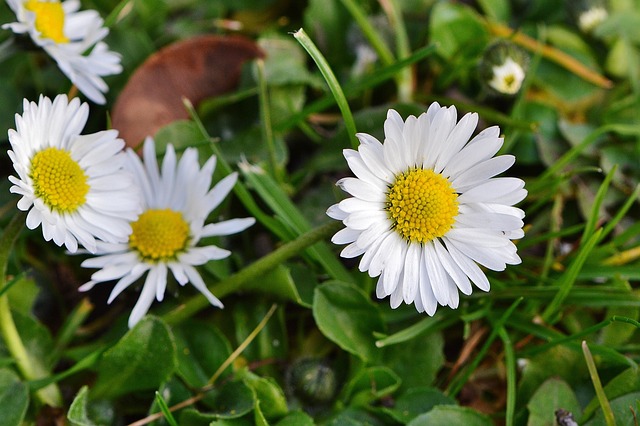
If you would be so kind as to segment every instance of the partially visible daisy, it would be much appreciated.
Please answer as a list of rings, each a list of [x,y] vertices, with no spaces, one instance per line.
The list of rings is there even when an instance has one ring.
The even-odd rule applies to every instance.
[[[116,129],[84,135],[80,134],[87,120],[89,111],[88,105],[75,98],[69,102],[66,95],[59,95],[52,101],[46,97],[40,97],[38,104],[24,100],[24,111],[22,115],[16,114],[16,128],[8,131],[11,148],[8,153],[18,177],[8,176],[13,185],[9,190],[22,196],[18,203],[18,209],[29,212],[25,223],[30,230],[41,226],[45,240],[52,240],[59,246],[65,245],[70,252],[76,252],[79,243],[92,253],[97,249],[97,239],[111,243],[127,241],[131,228],[128,221],[135,219],[140,211],[139,193],[132,189],[133,180],[131,175],[123,170],[125,159],[123,149],[124,141],[118,138]]]
[[[98,283],[118,280],[109,297],[108,303],[112,302],[120,293],[146,273],[146,278],[139,298],[129,318],[129,327],[133,327],[147,312],[154,300],[163,301],[169,270],[181,286],[189,282],[198,290],[216,307],[224,307],[219,299],[212,294],[194,266],[202,265],[211,260],[223,259],[230,255],[229,251],[213,245],[198,247],[199,240],[205,237],[229,235],[242,231],[255,223],[255,218],[233,219],[216,223],[204,224],[207,217],[224,199],[233,187],[237,179],[237,173],[232,173],[210,188],[217,157],[213,156],[200,169],[197,150],[193,148],[186,149],[178,162],[173,146],[168,144],[160,172],[153,139],[147,138],[143,146],[144,164],[132,149],[127,150],[127,163],[143,193],[144,205],[142,214],[131,224],[133,231],[127,242],[116,244],[99,244],[98,257],[87,259],[82,263],[82,267],[102,269],[92,274],[90,281],[80,287],[80,291],[88,291]]]
[[[478,264],[495,271],[504,270],[507,264],[521,263],[511,239],[521,239],[524,211],[512,206],[526,197],[527,192],[521,179],[495,176],[507,170],[516,161],[512,155],[494,156],[503,144],[497,127],[488,128],[469,141],[478,121],[477,113],[467,114],[457,123],[456,107],[445,108],[434,102],[420,117],[410,116],[405,123],[396,111],[389,110],[384,126],[385,134],[384,144],[368,134],[358,133],[360,144],[358,150],[344,149],[344,155],[355,176],[341,179],[336,185],[353,196],[330,207],[327,214],[347,226],[335,234],[331,241],[337,244],[348,244],[341,252],[342,257],[351,258],[362,255],[359,265],[360,272],[367,271],[371,277],[378,277],[376,293],[379,298],[390,296],[391,307],[396,308],[402,302],[413,303],[418,311],[434,315],[438,304],[458,308],[460,291],[468,296],[472,291],[472,284],[487,292],[491,284]]]
[[[479,70],[482,80],[493,92],[503,95],[514,95],[519,92],[526,75],[529,59],[528,55],[521,48],[509,41],[501,40],[489,46],[484,53],[479,66]]]
[[[578,24],[581,30],[586,33],[590,32],[601,23],[606,20],[608,16],[608,12],[606,8],[602,5],[598,6],[597,5],[583,11],[578,18]]]
[[[5,24],[1,28],[8,28],[18,34],[28,33],[35,44],[44,49],[57,63],[61,70],[81,92],[94,102],[101,104],[105,103],[104,93],[109,90],[102,77],[121,73],[120,55],[109,50],[107,45],[102,41],[108,33],[108,29],[103,26],[104,21],[95,10],[78,11],[81,3],[77,0],[69,0],[62,2],[55,0],[6,0],[19,21]]]

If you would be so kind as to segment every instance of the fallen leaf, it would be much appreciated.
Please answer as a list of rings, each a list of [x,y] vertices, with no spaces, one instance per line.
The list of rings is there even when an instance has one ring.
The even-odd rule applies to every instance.
[[[112,127],[117,129],[128,146],[135,147],[147,136],[152,136],[162,127],[176,120],[189,118],[182,99],[187,98],[195,105],[205,99],[221,95],[235,89],[239,81],[243,64],[249,60],[264,56],[263,52],[252,40],[238,36],[220,36],[206,35],[180,41],[165,47],[149,57],[133,74],[116,100],[112,113]]]

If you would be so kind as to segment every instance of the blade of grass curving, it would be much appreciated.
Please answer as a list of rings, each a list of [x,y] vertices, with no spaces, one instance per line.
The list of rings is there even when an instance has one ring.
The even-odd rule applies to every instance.
[[[294,37],[310,55],[318,67],[332,93],[341,112],[345,127],[350,139],[352,148],[357,149],[359,143],[356,137],[357,130],[355,124],[348,102],[341,87],[330,66],[320,51],[302,28],[292,34]]]
[[[513,426],[515,417],[516,395],[516,360],[513,346],[508,333],[504,327],[500,327],[498,334],[503,343],[506,368],[507,391],[505,416],[506,426]]]
[[[159,407],[162,414],[164,415],[165,419],[170,426],[178,426],[177,422],[170,410],[166,402],[159,392],[157,390],[155,393],[155,400]]]
[[[276,158],[275,145],[271,119],[271,115],[268,88],[265,76],[264,61],[263,59],[256,59],[255,64],[257,72],[259,92],[260,110],[262,139],[266,144],[269,155],[269,163],[271,175],[279,182],[282,182],[281,170],[279,169]]]
[[[617,165],[614,165],[607,175],[605,177],[598,190],[594,199],[590,214],[587,220],[584,231],[581,239],[584,241],[589,239],[595,230],[597,225],[600,209],[615,173],[617,169]]]
[[[492,329],[489,335],[486,339],[483,345],[471,363],[451,381],[444,394],[454,397],[458,394],[471,375],[476,369],[485,356],[494,340],[498,336],[498,332],[505,324],[516,308],[524,299],[523,297],[519,297],[512,304],[495,322],[492,322]]]
[[[123,0],[116,5],[105,19],[104,24],[105,28],[110,28],[121,18],[121,14],[128,14],[133,7],[133,0]],[[128,7],[128,10],[124,10]]]
[[[633,291],[607,286],[573,286],[566,300],[569,304],[587,307],[611,307],[615,306],[620,307],[624,306],[629,307],[640,307],[640,294]],[[470,298],[488,297],[499,300],[508,299],[512,300],[520,295],[528,299],[545,300],[550,300],[560,291],[560,287],[556,285],[540,287],[524,286],[493,290],[489,295],[485,294],[471,295]],[[591,274],[583,276],[585,279],[602,278],[611,278],[623,275],[627,278],[626,273],[620,273],[613,268],[608,274]],[[636,274],[631,278],[638,279],[640,273],[635,266]],[[583,278],[581,274],[579,277]]]
[[[52,358],[55,362],[59,359],[61,353],[74,336],[78,329],[93,310],[93,306],[88,298],[84,297],[78,304],[68,315],[57,336],[53,353]],[[52,361],[52,366],[57,363]]]
[[[568,268],[559,280],[559,291],[541,315],[544,321],[550,323],[554,323],[559,319],[558,314],[563,303],[569,294],[573,285],[577,278],[579,273],[587,258],[600,239],[602,229],[599,229],[585,242],[581,246],[576,256],[573,260]]]
[[[593,357],[586,342],[587,341],[582,341],[582,349],[592,382],[604,416],[607,426],[615,426],[615,418],[609,402],[602,386]]]
[[[259,169],[246,163],[240,163],[240,169],[247,181],[260,197],[273,211],[278,217],[298,235],[308,231],[312,228],[307,220],[282,189],[270,176]],[[333,278],[339,280],[348,282],[352,281],[351,276],[329,248],[326,243],[322,242],[309,248],[308,251],[315,261],[324,267],[327,273]]]

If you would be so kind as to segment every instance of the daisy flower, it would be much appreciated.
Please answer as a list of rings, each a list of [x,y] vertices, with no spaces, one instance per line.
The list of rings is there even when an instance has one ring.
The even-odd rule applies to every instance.
[[[359,265],[361,271],[378,278],[376,292],[379,298],[390,296],[391,307],[396,308],[403,302],[414,305],[418,311],[434,315],[438,304],[457,309],[460,291],[468,296],[472,291],[472,284],[487,292],[491,284],[478,264],[495,271],[505,270],[506,264],[517,264],[521,261],[511,240],[521,238],[524,212],[512,206],[527,195],[522,179],[495,176],[507,170],[516,160],[510,155],[494,156],[503,144],[498,127],[487,128],[469,141],[477,124],[478,114],[467,114],[457,123],[456,107],[445,108],[434,102],[420,117],[410,116],[405,123],[396,111],[389,110],[384,126],[385,136],[384,144],[368,134],[358,133],[360,144],[358,150],[345,149],[344,155],[350,168],[356,176],[341,179],[336,184],[352,196],[329,208],[327,214],[334,219],[342,221],[346,227],[335,234],[331,240],[337,244],[348,244],[341,252],[342,257],[353,258],[362,255]]]
[[[493,73],[493,77],[487,84],[498,92],[511,95],[515,94],[519,91],[525,76],[525,72],[522,66],[511,58],[509,56],[502,65],[494,66],[492,69]]]
[[[108,33],[108,29],[103,26],[104,21],[95,10],[78,11],[81,3],[77,0],[69,0],[62,2],[55,0],[7,0],[8,4],[17,16],[17,22],[5,24],[1,28],[8,28],[18,34],[29,34],[34,43],[46,51],[57,63],[60,69],[82,93],[95,103],[105,104],[104,94],[108,91],[108,87],[101,77],[121,73],[120,55],[109,50],[107,45],[102,41]]]
[[[230,235],[241,231],[256,223],[254,218],[233,219],[205,225],[206,218],[224,199],[233,187],[237,179],[237,173],[232,173],[210,188],[217,157],[213,156],[200,169],[197,149],[187,148],[178,162],[173,145],[168,145],[160,171],[156,156],[154,139],[146,138],[143,148],[144,164],[132,149],[127,150],[127,164],[143,194],[144,204],[142,214],[131,224],[133,231],[127,242],[115,244],[99,244],[98,257],[87,259],[81,264],[85,268],[102,268],[93,274],[90,281],[80,287],[80,291],[87,291],[98,283],[114,280],[118,280],[108,299],[109,304],[125,289],[147,272],[140,296],[129,318],[129,327],[133,327],[147,312],[154,299],[163,301],[169,270],[182,287],[189,282],[207,298],[212,305],[222,308],[223,304],[209,290],[194,266],[202,265],[211,260],[223,259],[230,255],[229,251],[213,245],[199,247],[198,242],[204,237]]]
[[[118,131],[110,130],[84,135],[80,134],[88,118],[89,106],[76,98],[68,102],[66,95],[59,95],[52,101],[46,97],[40,97],[38,104],[24,100],[24,111],[22,115],[16,114],[16,129],[7,131],[11,147],[8,153],[18,177],[8,176],[12,184],[10,191],[22,196],[17,205],[20,210],[29,211],[26,220],[27,228],[34,229],[41,225],[45,240],[52,240],[59,246],[64,245],[71,252],[76,252],[79,243],[92,253],[96,251],[98,239],[108,242],[126,242],[131,231],[129,221],[135,219],[140,210],[139,194],[131,189],[133,182],[132,176],[123,170],[125,160],[123,140],[117,138]]]

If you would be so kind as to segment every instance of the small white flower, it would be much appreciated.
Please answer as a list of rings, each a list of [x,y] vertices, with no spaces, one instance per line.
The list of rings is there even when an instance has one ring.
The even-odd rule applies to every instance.
[[[593,7],[587,10],[586,10],[579,15],[579,26],[582,31],[586,33],[590,32],[608,17],[608,13],[605,7]]]
[[[19,21],[5,24],[1,28],[8,28],[18,34],[28,33],[35,44],[44,49],[57,63],[61,70],[81,92],[94,102],[101,104],[105,103],[104,93],[108,92],[108,87],[101,77],[118,74],[122,71],[119,54],[108,50],[108,46],[102,41],[108,33],[108,29],[103,26],[104,21],[95,10],[78,11],[81,3],[77,0],[69,0],[62,2],[55,0],[6,0]]]
[[[17,205],[20,210],[29,211],[26,221],[27,228],[34,229],[41,225],[45,241],[53,240],[59,246],[65,245],[69,251],[76,252],[79,242],[89,251],[96,252],[96,238],[108,242],[126,242],[131,231],[129,221],[136,218],[140,210],[139,194],[131,189],[133,182],[131,175],[123,170],[125,157],[123,152],[124,142],[117,138],[117,131],[111,130],[85,135],[80,135],[88,117],[89,111],[88,105],[75,98],[70,103],[65,95],[59,95],[52,101],[46,97],[40,97],[38,104],[24,100],[24,111],[22,115],[16,114],[16,130],[10,129],[8,133],[11,149],[8,153],[18,177],[10,176],[9,180],[14,184],[9,191],[22,195]]]
[[[507,57],[505,61],[501,65],[492,67],[493,75],[492,79],[487,84],[500,93],[512,95],[516,93],[520,90],[523,81],[525,77],[525,72],[520,64],[512,59],[511,57]]]
[[[378,278],[376,294],[380,298],[391,295],[391,307],[396,308],[401,302],[414,303],[417,310],[433,316],[438,304],[457,308],[459,301],[458,290],[467,295],[472,292],[471,281],[484,292],[489,290],[489,281],[478,264],[495,271],[505,270],[506,264],[517,264],[521,262],[511,239],[521,238],[524,212],[512,206],[527,195],[522,179],[495,176],[507,170],[516,160],[512,155],[494,156],[503,144],[497,127],[486,129],[469,141],[478,121],[477,113],[467,114],[457,123],[456,107],[443,108],[435,102],[419,117],[410,116],[405,123],[396,111],[389,110],[384,126],[385,134],[384,145],[368,134],[358,133],[360,144],[358,150],[344,149],[344,155],[355,176],[342,179],[336,184],[352,196],[330,207],[327,213],[330,217],[342,221],[346,227],[335,234],[331,241],[337,244],[348,244],[340,254],[347,259],[362,255],[358,269]]]
[[[155,298],[159,301],[163,301],[169,270],[181,286],[189,282],[207,298],[212,305],[223,308],[222,303],[209,290],[194,266],[203,265],[209,261],[226,258],[231,253],[214,245],[197,247],[201,238],[234,234],[247,228],[255,223],[255,218],[234,219],[205,225],[206,218],[224,199],[231,190],[237,179],[237,173],[230,174],[210,189],[217,157],[213,156],[200,169],[197,150],[193,148],[186,149],[178,162],[173,146],[168,144],[160,172],[153,139],[146,138],[143,149],[144,164],[132,149],[127,150],[127,164],[143,193],[144,205],[142,214],[131,224],[133,230],[128,242],[117,244],[99,244],[98,257],[87,259],[81,264],[85,268],[102,268],[93,274],[89,282],[80,287],[80,291],[87,291],[98,283],[118,280],[108,299],[109,304],[125,289],[143,275],[147,274],[140,296],[129,318],[129,327],[133,327],[146,313]]]

